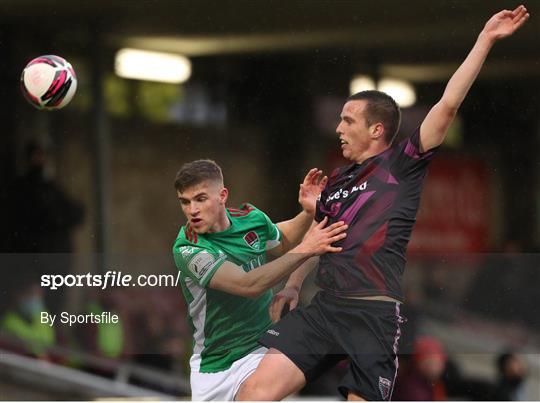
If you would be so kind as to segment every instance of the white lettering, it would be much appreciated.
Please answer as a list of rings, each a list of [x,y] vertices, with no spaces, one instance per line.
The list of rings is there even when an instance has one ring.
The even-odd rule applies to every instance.
[[[367,186],[368,182],[366,181],[359,186],[353,186],[350,191],[346,189],[340,189],[333,194],[327,197],[326,202],[327,203],[332,200],[336,200],[342,197],[345,198],[349,197],[352,194],[358,191],[362,191],[367,189]]]
[[[70,326],[77,324],[98,324],[102,323],[107,324],[111,323],[116,324],[119,322],[119,316],[110,312],[105,311],[98,314],[93,313],[87,314],[71,314],[68,312],[61,312],[61,324],[67,324]]]
[[[50,314],[47,312],[42,311],[40,314],[40,320],[41,324],[47,324],[51,327],[53,326],[56,318],[56,315]]]

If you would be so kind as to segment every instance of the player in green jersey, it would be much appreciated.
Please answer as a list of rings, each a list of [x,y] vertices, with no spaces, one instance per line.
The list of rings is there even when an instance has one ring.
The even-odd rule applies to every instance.
[[[261,211],[247,203],[239,209],[226,208],[228,190],[224,187],[221,169],[214,161],[198,160],[184,165],[177,174],[175,186],[182,209],[188,221],[180,230],[173,248],[174,259],[180,272],[181,285],[188,307],[188,313],[194,336],[193,354],[190,361],[192,398],[196,400],[232,400],[241,384],[255,369],[266,350],[257,343],[258,338],[271,324],[268,309],[272,296],[271,287],[291,273],[310,257],[329,252],[339,252],[341,248],[330,245],[345,237],[343,221],[326,227],[326,220],[308,230],[313,221],[316,200],[326,183],[326,177],[321,179],[321,171],[312,168],[300,186],[299,201],[304,210],[291,220],[275,224]],[[266,264],[266,251],[282,256]]]

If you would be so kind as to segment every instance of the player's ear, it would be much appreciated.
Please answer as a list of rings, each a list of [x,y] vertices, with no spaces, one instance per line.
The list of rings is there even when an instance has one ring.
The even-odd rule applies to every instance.
[[[381,122],[377,122],[370,126],[370,136],[373,140],[377,140],[384,137],[384,126]]]
[[[228,189],[224,187],[222,188],[221,188],[219,193],[220,195],[220,202],[224,205],[226,204],[228,197]]]

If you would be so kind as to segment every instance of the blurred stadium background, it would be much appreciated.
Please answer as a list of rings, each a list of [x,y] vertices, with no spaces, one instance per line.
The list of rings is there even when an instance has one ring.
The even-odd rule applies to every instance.
[[[232,206],[248,200],[278,221],[297,213],[297,185],[311,166],[327,171],[341,162],[335,128],[344,98],[349,95],[351,81],[359,76],[381,85],[384,79],[396,79],[410,98],[404,101],[401,136],[411,132],[441,95],[446,82],[471,47],[487,18],[497,11],[518,5],[500,1],[374,1],[124,1],[4,0],[0,2],[0,59],[2,142],[0,153],[1,270],[0,301],[0,400],[70,400],[120,397],[189,398],[187,363],[191,341],[180,290],[171,287],[117,288],[100,291],[86,287],[49,291],[39,286],[39,274],[119,271],[132,274],[175,274],[170,248],[183,221],[172,184],[176,171],[186,161],[210,157],[223,166]],[[447,369],[430,384],[443,384],[445,393],[432,396],[443,399],[489,399],[500,382],[496,361],[502,352],[515,352],[521,361],[524,381],[511,397],[540,400],[540,258],[538,254],[540,219],[540,1],[526,3],[532,17],[526,26],[513,37],[497,45],[464,104],[445,144],[431,167],[409,253],[405,279],[407,297],[402,351],[405,364],[418,349],[415,339],[426,334],[442,343]],[[28,61],[41,54],[59,54],[72,63],[78,75],[79,89],[71,105],[55,113],[40,112],[26,104],[19,90],[19,74]],[[180,54],[188,58],[192,72],[186,82],[170,83],[122,78],[116,70],[118,51],[127,48]],[[23,308],[37,305],[77,312],[117,311],[122,322],[117,326],[40,327],[17,316]],[[333,389],[340,367],[303,393],[312,398],[337,399]],[[41,166],[44,174],[36,181],[29,169]],[[302,295],[307,302],[315,289],[309,285]]]

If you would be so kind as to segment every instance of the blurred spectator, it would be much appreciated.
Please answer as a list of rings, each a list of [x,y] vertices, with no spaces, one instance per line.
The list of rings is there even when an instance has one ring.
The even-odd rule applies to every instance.
[[[526,400],[524,391],[523,382],[527,374],[527,370],[523,359],[518,355],[512,352],[506,352],[499,355],[497,359],[498,379],[497,384],[496,382],[491,400],[500,401],[507,401]]]
[[[80,324],[77,330],[80,340],[83,340],[85,351],[89,352],[96,356],[110,358],[120,358],[124,352],[125,342],[125,334],[124,323],[121,315],[116,312],[111,300],[106,293],[97,291],[90,288],[87,292],[87,298],[84,307],[84,314],[93,314],[98,316],[109,311],[112,315],[116,314],[118,318],[118,323],[112,323],[102,322],[93,324],[89,323]]]
[[[392,400],[415,401],[429,401],[446,400],[447,395],[445,386],[442,378],[445,368],[447,359],[446,354],[442,345],[438,340],[430,336],[421,336],[414,342],[413,355],[410,361],[406,367],[399,370],[394,392],[392,396]]]
[[[140,327],[138,333],[140,337],[139,341],[138,352],[134,356],[136,362],[144,365],[169,371],[173,370],[176,364],[183,356],[185,349],[185,342],[179,335],[172,332],[169,325],[166,317],[161,313],[156,312],[139,319]]]
[[[24,267],[24,271],[15,274],[29,281],[37,281],[40,275],[45,273],[64,274],[69,273],[70,263],[69,253],[73,250],[71,237],[73,229],[82,222],[83,214],[83,206],[78,202],[73,200],[50,179],[44,174],[47,163],[47,154],[43,147],[33,142],[27,145],[25,151],[26,172],[17,179],[11,190],[10,205],[10,221],[8,225],[10,232],[9,251],[15,253],[35,254],[30,267]],[[44,296],[51,313],[61,313],[63,303],[62,292],[49,292]],[[63,255],[50,256],[38,255],[38,254],[62,253]]]
[[[43,291],[38,284],[33,284],[21,290],[17,290],[17,293],[13,293],[14,297],[10,306],[2,317],[0,324],[0,330],[2,334],[17,341],[22,342],[23,348],[18,350],[23,353],[43,358],[48,358],[47,350],[55,345],[55,333],[53,327],[45,323],[41,323],[41,314],[48,311],[45,305],[43,295]]]

